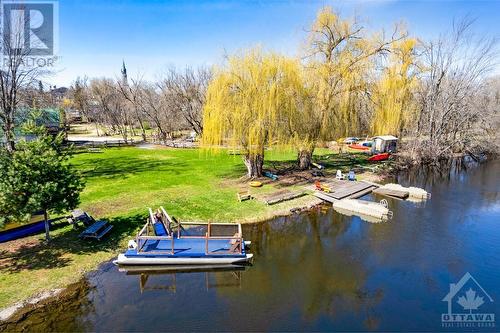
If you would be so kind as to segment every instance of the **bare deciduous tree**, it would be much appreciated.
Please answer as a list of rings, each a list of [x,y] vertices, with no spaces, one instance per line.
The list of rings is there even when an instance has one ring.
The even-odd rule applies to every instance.
[[[130,135],[130,114],[127,109],[127,106],[117,85],[110,79],[95,79],[90,82],[90,87],[95,105],[99,110],[95,114],[95,120],[108,127],[112,132],[120,134],[123,138],[125,142],[128,142]]]
[[[90,111],[91,110],[90,103],[90,96],[88,84],[88,78],[86,77],[82,78],[78,77],[73,84],[70,89],[69,95],[71,98],[74,106],[83,116],[89,120],[91,120],[91,116]]]
[[[144,112],[144,107],[143,93],[144,85],[142,80],[140,77],[136,79],[132,79],[130,83],[117,81],[118,88],[123,98],[127,101],[132,112],[132,116],[139,126],[141,130],[141,135],[143,140],[147,141],[145,125],[144,124],[145,113]]]
[[[409,145],[412,158],[417,162],[427,162],[432,163],[452,157],[456,154],[468,153],[472,156],[480,152],[487,146],[487,130],[491,125],[492,110],[485,102],[485,95],[488,91],[487,78],[495,64],[497,52],[495,39],[477,38],[471,32],[472,21],[467,18],[453,25],[453,31],[449,34],[443,35],[437,40],[424,43],[424,51],[422,60],[427,71],[423,74],[417,95],[419,110],[418,122],[414,129],[414,138]]]
[[[25,34],[23,33],[25,25],[29,23],[22,15],[10,22],[10,26],[8,31],[2,31],[0,38],[2,52],[1,56],[0,81],[0,122],[3,134],[3,138],[7,151],[12,152],[15,147],[14,124],[15,116],[21,100],[21,91],[37,85],[40,77],[48,74],[47,70],[34,64],[32,66],[29,62],[32,53],[30,48],[25,47]]]
[[[172,68],[168,71],[166,77],[159,81],[159,86],[163,93],[169,98],[171,107],[174,108],[189,126],[196,134],[201,135],[203,129],[202,120],[202,109],[205,102],[205,98],[207,87],[212,75],[209,69],[202,67],[198,68],[196,71],[188,67],[183,72]]]
[[[155,84],[145,84],[142,86],[140,98],[143,111],[147,118],[154,126],[156,130],[156,140],[162,143],[166,143],[168,139],[171,139],[174,128],[173,123],[176,121],[170,112],[168,102],[168,96],[165,96],[159,87]]]

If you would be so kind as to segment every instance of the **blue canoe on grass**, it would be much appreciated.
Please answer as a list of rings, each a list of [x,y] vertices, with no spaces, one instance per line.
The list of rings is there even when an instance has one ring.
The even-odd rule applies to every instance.
[[[38,222],[32,223],[13,228],[1,231],[0,232],[0,243],[1,243],[33,235],[41,233],[45,231],[44,221],[40,221]],[[49,220],[49,227],[51,223]]]

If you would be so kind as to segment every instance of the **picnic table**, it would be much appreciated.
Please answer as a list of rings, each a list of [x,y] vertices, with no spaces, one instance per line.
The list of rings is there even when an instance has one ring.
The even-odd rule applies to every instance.
[[[113,227],[114,226],[109,224],[105,221],[99,220],[94,223],[82,232],[79,236],[81,238],[93,238],[99,240],[109,232]]]

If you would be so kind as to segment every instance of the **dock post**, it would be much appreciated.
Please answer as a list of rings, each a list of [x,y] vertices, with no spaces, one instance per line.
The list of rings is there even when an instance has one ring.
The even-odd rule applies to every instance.
[[[208,254],[208,231],[205,236],[205,254]]]
[[[210,253],[209,252],[208,240],[210,236],[211,232],[211,224],[209,221],[208,223],[206,237],[206,254]]]
[[[172,255],[175,254],[174,247],[174,238],[175,238],[173,234],[171,236],[171,245]]]

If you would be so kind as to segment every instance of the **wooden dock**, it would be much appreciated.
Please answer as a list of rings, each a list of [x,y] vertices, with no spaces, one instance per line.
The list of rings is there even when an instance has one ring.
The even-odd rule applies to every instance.
[[[337,200],[340,200],[345,198],[349,198],[353,199],[361,197],[372,192],[377,186],[373,184],[362,181],[352,181],[342,180],[331,179],[321,182],[321,185],[328,189],[328,191],[321,191],[315,190],[314,186],[311,188],[314,189],[314,195],[321,199],[332,203]]]
[[[332,197],[327,193],[319,191],[316,191],[312,194],[318,198],[328,202],[332,203],[336,201],[338,201]]]

